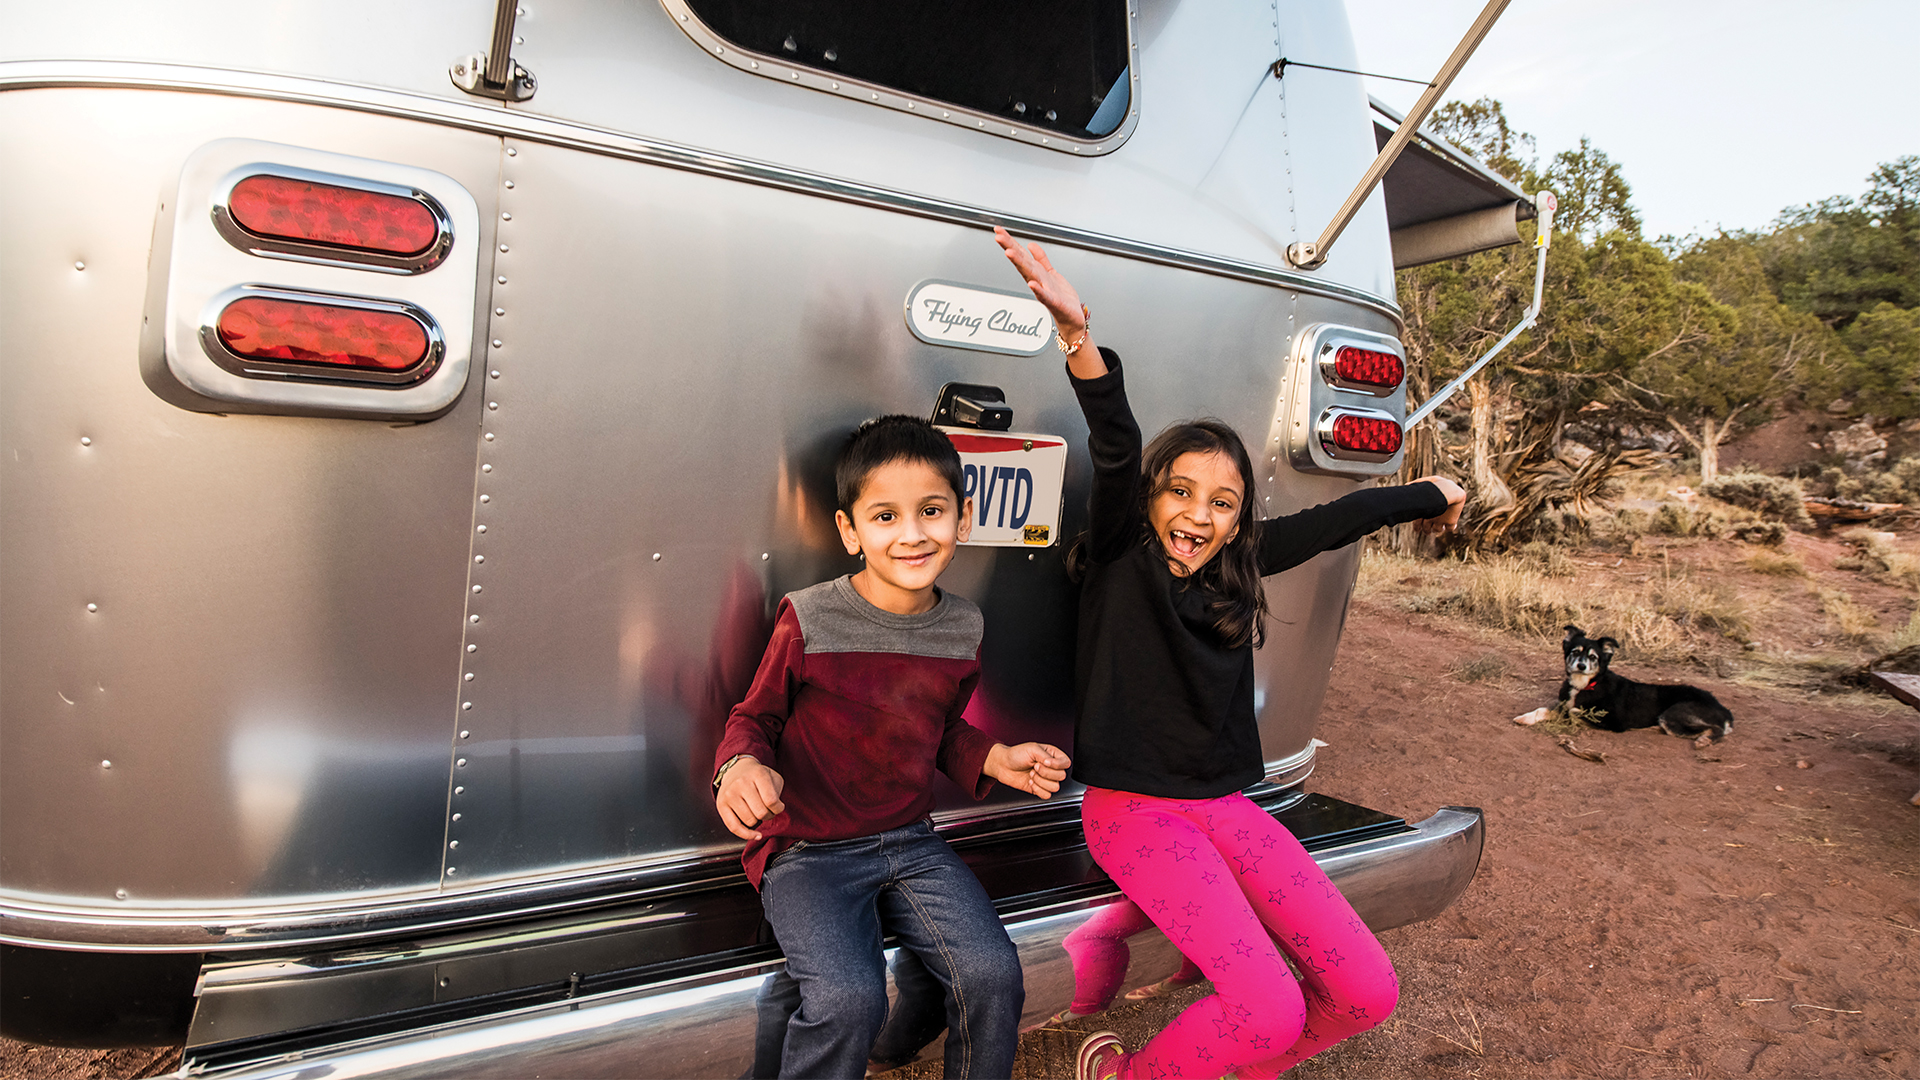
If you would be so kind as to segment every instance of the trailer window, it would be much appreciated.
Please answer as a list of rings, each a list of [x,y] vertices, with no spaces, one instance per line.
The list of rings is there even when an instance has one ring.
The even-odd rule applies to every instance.
[[[711,33],[739,49],[772,60],[966,110],[979,116],[1083,141],[1104,139],[1122,126],[1131,105],[1130,40],[1126,0],[789,0],[682,0]]]

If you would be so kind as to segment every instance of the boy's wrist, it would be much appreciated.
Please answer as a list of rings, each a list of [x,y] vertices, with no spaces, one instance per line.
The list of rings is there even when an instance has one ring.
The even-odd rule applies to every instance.
[[[758,762],[751,754],[735,754],[722,764],[716,772],[711,787],[716,795],[718,793],[729,771],[738,764],[744,761]]]

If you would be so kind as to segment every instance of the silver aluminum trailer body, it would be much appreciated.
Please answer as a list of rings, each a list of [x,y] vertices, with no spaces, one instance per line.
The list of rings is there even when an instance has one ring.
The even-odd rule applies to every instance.
[[[864,416],[927,411],[948,381],[1001,386],[1021,428],[1070,440],[1062,533],[1085,515],[1084,429],[1055,359],[926,345],[903,324],[902,298],[927,279],[1018,289],[986,231],[995,223],[1051,242],[1123,354],[1144,424],[1212,413],[1264,446],[1261,509],[1275,515],[1336,497],[1397,461],[1327,468],[1289,429],[1334,398],[1298,348],[1321,325],[1397,338],[1388,220],[1377,193],[1329,263],[1309,274],[1285,269],[1285,244],[1323,223],[1374,153],[1365,95],[1350,74],[1266,75],[1277,49],[1352,68],[1352,40],[1338,5],[1127,4],[1129,115],[1111,137],[1064,150],[1017,123],[1004,136],[913,113],[940,103],[856,94],[810,69],[764,72],[717,59],[677,3],[526,3],[513,58],[540,77],[533,99],[509,105],[468,96],[448,82],[447,60],[487,40],[488,6],[450,1],[407,5],[77,4],[21,11],[0,53],[0,123],[10,160],[0,218],[0,939],[31,956],[147,958],[200,994],[192,1042],[213,1047],[379,1014],[346,973],[434,1023],[502,1023],[490,1005],[453,1020],[427,1007],[484,997],[420,955],[485,956],[484,994],[606,970],[564,952],[568,933],[640,942],[611,1001],[746,977],[770,961],[739,896],[735,844],[713,816],[706,781],[725,712],[753,670],[778,596],[849,568],[832,537],[820,481],[836,439]],[[260,285],[393,298],[426,309],[445,339],[434,399],[180,374],[214,350],[190,332],[222,289]],[[422,187],[448,207],[454,245],[446,261],[414,277],[265,257],[225,247],[205,207],[246,161]],[[1072,599],[1057,544],[1032,551],[965,548],[943,582],[986,611],[985,677],[970,716],[999,739],[1071,742]],[[1275,578],[1258,679],[1273,808],[1295,807],[1359,555],[1350,547]],[[970,837],[1011,923],[1045,936],[1111,894],[1077,848],[1071,807],[1002,794],[981,805],[944,791],[938,820],[964,849]],[[1464,887],[1479,853],[1477,814],[1411,827],[1360,817],[1333,829],[1330,854],[1384,851],[1371,879],[1428,882],[1415,901],[1380,896],[1361,907],[1380,926],[1434,914]],[[1017,867],[1056,863],[1060,880],[1023,904]],[[256,963],[292,959],[308,981],[261,979]],[[522,979],[502,957],[539,954],[542,974]],[[1402,415],[1404,390],[1375,404]]]

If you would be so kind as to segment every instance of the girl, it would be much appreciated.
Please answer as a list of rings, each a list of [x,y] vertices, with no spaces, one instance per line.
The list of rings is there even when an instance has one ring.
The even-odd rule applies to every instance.
[[[1238,434],[1217,419],[1175,424],[1145,448],[1127,402],[1119,356],[1093,344],[1086,306],[1037,245],[1028,250],[997,228],[996,240],[1054,319],[1072,384],[1087,420],[1094,473],[1078,630],[1075,777],[1087,786],[1081,813],[1090,851],[1124,893],[1213,981],[1214,988],[1134,1053],[1108,1031],[1087,1037],[1075,1067],[1080,1080],[1163,1076],[1267,1078],[1387,1017],[1397,1001],[1397,980],[1381,947],[1301,844],[1240,792],[1264,775],[1254,708],[1253,658],[1266,610],[1262,579],[1391,524],[1424,518],[1427,529],[1450,529],[1458,520],[1465,493],[1451,480],[1431,476],[1402,487],[1361,489],[1330,503],[1271,521],[1258,521],[1251,463]]]

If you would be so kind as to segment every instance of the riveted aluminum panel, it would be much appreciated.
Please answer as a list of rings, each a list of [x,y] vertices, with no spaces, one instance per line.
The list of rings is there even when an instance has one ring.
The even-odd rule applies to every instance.
[[[1340,5],[1137,0],[1130,5],[1138,54],[1139,121],[1123,147],[1091,161],[735,69],[703,51],[655,1],[525,0],[515,24],[514,59],[538,75],[540,91],[528,102],[497,110],[503,116],[554,118],[941,199],[1016,212],[1060,225],[1286,270],[1285,245],[1318,232],[1372,158],[1366,100],[1356,76],[1290,69],[1284,87],[1267,70],[1279,56],[1353,68],[1353,44]],[[276,8],[270,18],[241,0],[198,0],[161,9],[111,0],[77,0],[70,4],[23,8],[0,44],[0,59],[136,59],[305,76],[332,81],[345,97],[355,96],[345,84],[394,88],[463,105],[479,101],[454,88],[447,75],[451,60],[486,47],[493,5],[472,0],[432,0],[399,6],[358,2]],[[1390,300],[1394,285],[1377,204],[1360,215],[1327,266],[1301,277],[1351,286]]]
[[[268,139],[436,170],[490,200],[498,172],[498,138],[337,110],[199,94],[80,89],[0,93],[11,166],[0,181],[0,552],[0,893],[8,909],[111,926],[109,939],[140,941],[140,917],[196,915],[217,926],[223,914],[332,906],[365,894],[438,888],[479,402],[469,397],[440,419],[421,424],[190,412],[163,401],[143,382],[138,357],[156,221],[171,214],[163,195],[193,149],[221,137]],[[259,259],[262,281],[295,264]],[[473,299],[445,318],[476,319]],[[487,243],[491,212],[471,240]]]
[[[902,297],[928,277],[1000,288],[1012,276],[986,231],[509,139],[498,269],[485,400],[466,673],[449,847],[449,886],[734,844],[712,814],[707,780],[725,714],[751,680],[778,596],[852,568],[831,529],[830,459],[857,421],[885,412],[927,413],[945,381],[987,382],[1005,389],[1020,428],[1085,438],[1060,362],[944,348],[917,341],[897,316]],[[1318,298],[1090,253],[1056,255],[1100,311],[1103,339],[1126,347],[1133,395],[1148,429],[1182,416],[1217,413],[1256,438],[1275,439],[1291,325],[1334,313],[1387,330],[1384,318]],[[1070,738],[1073,600],[1057,552],[963,550],[944,582],[986,610],[985,678],[969,716],[1005,741]],[[1352,575],[1352,553],[1338,553],[1273,580],[1274,640],[1262,654],[1263,682],[1279,684],[1265,711],[1272,758],[1306,747]],[[1274,468],[1266,506],[1278,513],[1339,495],[1351,485]],[[1066,532],[1083,527],[1087,475],[1079,450],[1068,477]],[[977,810],[949,789],[942,805],[962,814]]]

